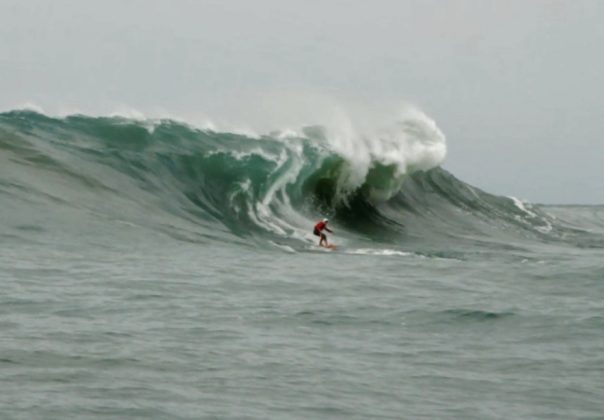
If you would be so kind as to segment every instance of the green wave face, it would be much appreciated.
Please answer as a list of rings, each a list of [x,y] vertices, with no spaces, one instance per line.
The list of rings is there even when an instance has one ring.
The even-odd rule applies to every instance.
[[[347,244],[378,242],[429,252],[436,249],[454,250],[460,247],[520,247],[523,241],[557,241],[579,231],[558,223],[539,209],[510,198],[490,195],[460,181],[439,167],[415,170],[413,162],[401,171],[401,165],[371,152],[357,161],[331,145],[328,136],[320,127],[310,127],[298,136],[267,135],[254,138],[238,134],[201,130],[169,120],[139,121],[117,118],[74,116],[58,119],[23,110],[0,114],[0,149],[1,157],[0,198],[18,212],[19,208],[55,214],[66,210],[112,227],[127,221],[147,229],[161,231],[177,238],[199,241],[230,241],[251,240],[262,246],[276,242],[300,250],[314,242],[312,227],[317,219],[328,216],[339,240]]]

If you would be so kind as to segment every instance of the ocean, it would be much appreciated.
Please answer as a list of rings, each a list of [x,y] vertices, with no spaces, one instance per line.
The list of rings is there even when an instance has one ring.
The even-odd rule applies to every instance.
[[[469,185],[442,168],[446,152],[444,137],[430,119],[417,111],[375,136],[352,137],[332,132],[320,125],[259,135],[199,128],[173,120],[73,115],[59,118],[24,110],[0,113],[0,419],[187,419],[210,418],[241,419],[441,419],[604,419],[604,206],[546,206],[492,194]],[[312,225],[327,216],[335,251],[318,248]]]

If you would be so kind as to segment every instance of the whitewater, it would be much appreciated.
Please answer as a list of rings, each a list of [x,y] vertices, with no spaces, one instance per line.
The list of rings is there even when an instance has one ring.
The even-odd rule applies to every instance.
[[[397,116],[372,127],[347,120],[331,126],[319,123],[260,133],[195,126],[175,119],[73,114],[56,118],[30,109],[0,113],[0,328],[1,406],[2,418],[247,418],[251,419],[366,418],[540,418],[545,419],[602,418],[604,302],[604,206],[546,206],[482,191],[443,169],[447,151],[446,138],[432,119],[416,108],[406,107]],[[311,227],[321,218],[328,217],[336,252],[319,248]]]

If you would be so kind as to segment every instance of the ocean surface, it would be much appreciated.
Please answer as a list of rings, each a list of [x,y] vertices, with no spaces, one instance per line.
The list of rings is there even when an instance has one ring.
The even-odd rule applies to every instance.
[[[604,419],[604,206],[543,206],[487,193],[464,182],[442,168],[446,152],[445,138],[429,118],[413,111],[391,128],[371,135],[345,136],[319,126],[259,135],[196,128],[183,122],[75,115],[57,118],[30,111],[0,113],[0,419],[210,419],[407,419],[430,418],[485,419]],[[311,227],[323,217],[329,217],[335,252],[319,248]]]

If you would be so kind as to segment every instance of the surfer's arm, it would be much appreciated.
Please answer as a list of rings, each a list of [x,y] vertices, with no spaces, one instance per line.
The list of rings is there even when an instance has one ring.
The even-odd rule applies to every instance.
[[[332,231],[326,227],[324,229],[330,233],[333,233],[333,231]]]

